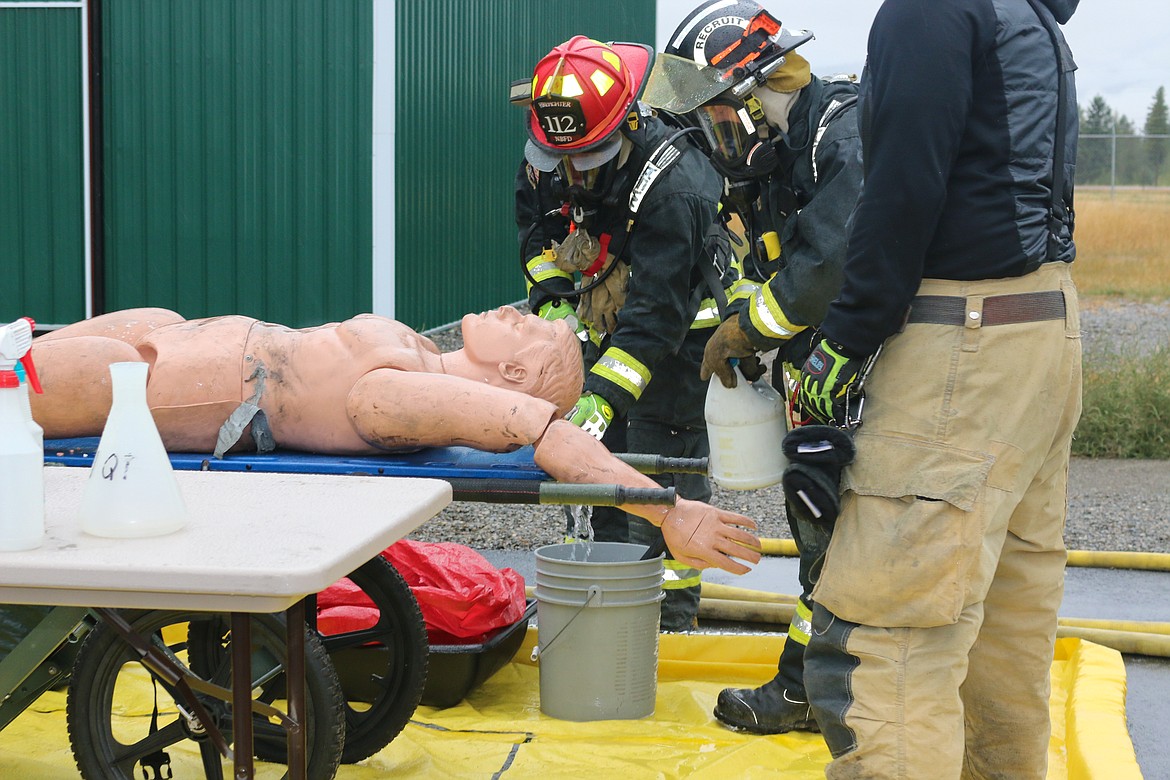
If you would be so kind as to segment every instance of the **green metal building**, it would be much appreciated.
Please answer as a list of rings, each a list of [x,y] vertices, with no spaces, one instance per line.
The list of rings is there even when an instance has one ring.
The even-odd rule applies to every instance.
[[[0,0],[0,322],[28,314],[47,327],[107,311],[140,306],[169,307],[190,318],[235,312],[300,327],[368,311],[395,317],[421,330],[452,322],[462,314],[524,298],[511,195],[525,136],[522,111],[506,102],[510,82],[529,76],[538,57],[573,34],[654,43],[655,0],[322,0]]]

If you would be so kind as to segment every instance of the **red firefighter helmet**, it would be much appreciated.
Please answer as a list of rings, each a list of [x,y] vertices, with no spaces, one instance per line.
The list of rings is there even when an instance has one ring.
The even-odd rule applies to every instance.
[[[567,155],[573,155],[573,166],[579,170],[588,170],[601,165],[615,156],[620,147],[619,128],[639,95],[653,61],[653,49],[642,44],[620,43],[607,44],[579,35],[556,47],[536,64],[531,84],[531,102],[528,125],[530,138],[525,151],[527,160],[541,171],[551,171]]]

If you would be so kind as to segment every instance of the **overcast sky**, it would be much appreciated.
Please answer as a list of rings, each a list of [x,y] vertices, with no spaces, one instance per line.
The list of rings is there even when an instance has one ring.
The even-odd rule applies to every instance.
[[[1140,132],[1158,86],[1170,87],[1170,4],[1163,0],[1083,0],[1064,30],[1078,67],[1077,76],[1078,103],[1087,107],[1095,95],[1101,95],[1112,109],[1128,117]],[[860,72],[864,63],[868,29],[882,0],[805,0],[801,2],[767,0],[761,3],[775,14],[785,26],[810,29],[817,38],[800,49],[811,62],[814,73],[825,75],[841,72]],[[700,0],[658,0],[656,47],[662,48],[675,28]]]

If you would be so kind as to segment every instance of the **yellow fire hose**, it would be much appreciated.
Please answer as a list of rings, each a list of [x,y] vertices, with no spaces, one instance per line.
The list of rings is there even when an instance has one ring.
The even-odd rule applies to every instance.
[[[1125,551],[1069,551],[1067,565],[1073,567],[1112,568],[1133,570],[1170,571],[1170,553],[1129,552]],[[762,538],[761,543],[761,552],[766,555],[790,557],[797,557],[799,553],[793,540],[780,538]]]
[[[793,619],[797,596],[705,582],[701,586],[699,616],[704,619],[785,625]],[[1170,657],[1170,623],[1136,621],[1059,618],[1057,636],[1082,638],[1124,653],[1160,657]],[[1114,551],[1069,551],[1068,566],[1160,571],[1170,571],[1170,554]],[[764,555],[795,557],[799,554],[793,539],[763,538],[760,544]],[[534,589],[530,587],[525,589],[530,599],[534,594]]]

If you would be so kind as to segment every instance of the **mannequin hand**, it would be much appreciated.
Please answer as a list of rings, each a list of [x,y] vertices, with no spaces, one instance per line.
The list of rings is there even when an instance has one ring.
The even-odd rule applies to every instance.
[[[585,327],[578,317],[574,308],[568,303],[561,301],[554,300],[547,302],[540,307],[537,313],[542,319],[551,321],[562,319],[573,328],[575,333],[581,333]]]
[[[840,346],[826,339],[822,339],[813,350],[802,367],[798,400],[799,406],[819,422],[829,425],[845,423],[845,407],[846,395],[866,362],[866,358],[852,358],[843,354]]]
[[[592,393],[586,393],[580,397],[573,409],[564,417],[600,441],[614,417],[613,407],[602,396]]]
[[[680,498],[667,514],[661,526],[667,546],[676,559],[701,570],[712,566],[737,574],[749,572],[749,567],[733,559],[738,558],[754,564],[760,561],[760,540],[749,529],[755,529],[757,524],[748,517],[699,502]]]
[[[738,316],[733,316],[721,323],[706,344],[700,370],[700,378],[705,382],[713,374],[718,376],[724,387],[733,389],[738,383],[730,361],[734,358],[747,358],[755,355],[755,350],[740,326]]]

